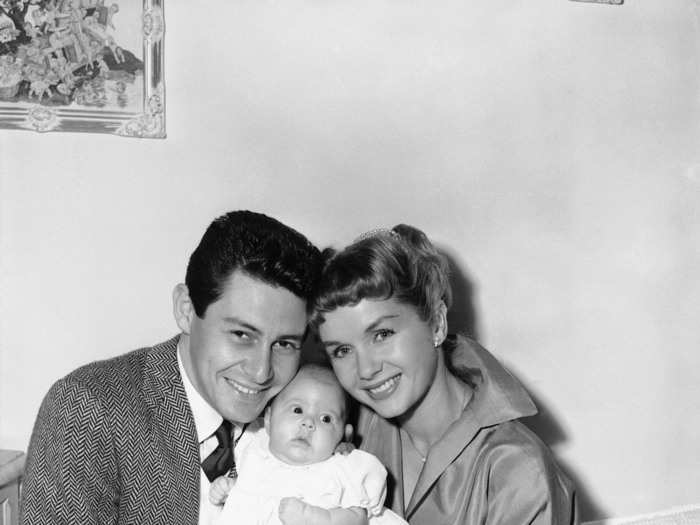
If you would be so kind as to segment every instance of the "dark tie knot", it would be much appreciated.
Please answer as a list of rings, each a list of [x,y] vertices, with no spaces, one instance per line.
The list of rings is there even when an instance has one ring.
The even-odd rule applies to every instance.
[[[202,463],[202,468],[210,482],[218,477],[228,473],[229,470],[234,466],[234,462],[232,438],[232,423],[224,419],[215,432],[218,443],[216,448]]]
[[[223,420],[221,424],[215,432],[218,442],[219,446],[226,448],[231,448],[232,432],[233,424],[227,420]]]

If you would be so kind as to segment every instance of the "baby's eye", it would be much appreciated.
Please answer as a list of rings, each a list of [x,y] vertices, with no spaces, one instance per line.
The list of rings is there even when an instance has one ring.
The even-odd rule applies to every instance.
[[[303,412],[302,408],[300,406],[297,406],[293,407],[293,413],[298,414],[302,414]]]
[[[320,421],[327,424],[332,422],[332,416],[328,415],[322,415],[320,419],[322,420]]]
[[[273,349],[279,352],[286,353],[293,353],[300,349],[299,344],[293,341],[288,341],[284,340],[282,341],[278,341],[273,345]]]
[[[339,359],[340,359],[347,356],[350,352],[351,351],[350,347],[346,346],[339,346],[332,349],[330,353],[332,358]]]
[[[393,330],[389,329],[380,329],[375,332],[374,337],[375,342],[380,342],[390,337],[395,333]]]

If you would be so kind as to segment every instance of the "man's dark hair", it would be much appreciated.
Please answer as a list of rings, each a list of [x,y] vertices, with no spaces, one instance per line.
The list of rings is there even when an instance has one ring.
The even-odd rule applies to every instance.
[[[185,282],[196,313],[202,319],[209,305],[217,300],[222,294],[227,281],[235,270],[273,286],[283,287],[309,303],[320,274],[320,251],[297,231],[266,215],[249,211],[232,211],[214,220],[204,234],[199,244],[190,257]]]

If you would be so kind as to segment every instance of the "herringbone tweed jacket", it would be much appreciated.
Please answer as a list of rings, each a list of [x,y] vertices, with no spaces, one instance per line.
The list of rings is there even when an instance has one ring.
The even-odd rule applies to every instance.
[[[68,524],[132,524],[197,525],[199,509],[199,450],[194,422],[178,369],[175,337],[167,342],[79,368],[53,385],[42,403],[29,446],[20,510],[20,522],[25,525]]]

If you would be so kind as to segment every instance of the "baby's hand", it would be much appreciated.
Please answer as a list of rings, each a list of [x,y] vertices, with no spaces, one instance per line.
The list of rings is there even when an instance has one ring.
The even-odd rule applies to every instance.
[[[214,505],[223,505],[226,500],[229,493],[234,485],[236,480],[225,475],[217,477],[211,484],[209,495],[209,501]]]
[[[334,451],[335,454],[347,455],[351,453],[355,448],[353,444],[349,442],[344,442],[344,441],[339,443],[336,447]]]
[[[278,514],[283,525],[305,525],[306,521],[304,515],[304,511],[308,505],[298,498],[287,497],[281,499]]]
[[[353,435],[353,426],[350,424],[346,424],[344,431],[344,441],[342,441],[335,447],[334,453],[343,455],[347,455],[351,453],[355,448],[352,443]]]

